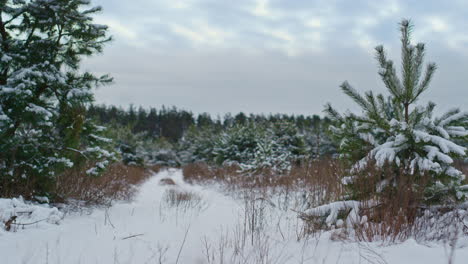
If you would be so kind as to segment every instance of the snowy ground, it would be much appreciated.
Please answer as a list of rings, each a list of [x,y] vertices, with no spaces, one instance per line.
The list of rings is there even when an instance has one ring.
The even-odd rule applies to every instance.
[[[21,228],[14,232],[0,231],[0,263],[180,263],[184,264],[201,263],[365,263],[447,263],[449,249],[440,244],[421,245],[412,240],[397,245],[382,247],[376,244],[332,241],[328,232],[320,236],[298,241],[300,222],[293,211],[279,209],[266,202],[248,204],[242,199],[234,199],[222,193],[221,188],[214,186],[194,186],[183,182],[181,170],[167,170],[159,173],[142,185],[139,193],[133,202],[117,203],[108,209],[96,209],[89,213],[77,213],[69,214],[57,225],[57,211],[42,211],[41,217],[49,217],[54,221],[44,221]],[[468,248],[461,248],[456,251],[455,263],[466,263],[468,256]],[[181,202],[169,195],[188,194],[191,199]],[[177,185],[161,185],[160,180],[164,178],[172,178]],[[20,201],[16,201],[17,205],[25,206]],[[1,204],[5,210],[6,199]]]

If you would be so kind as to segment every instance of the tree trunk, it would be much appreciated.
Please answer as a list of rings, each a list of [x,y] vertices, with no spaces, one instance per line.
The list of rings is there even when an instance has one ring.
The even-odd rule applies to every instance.
[[[316,157],[314,158],[319,159],[320,155],[320,146],[321,142],[320,142],[321,140],[320,135],[320,131],[318,131],[316,135]]]
[[[0,35],[2,39],[1,44],[3,47],[4,52],[8,52],[9,48],[9,46],[7,42],[8,34],[6,31],[5,26],[3,22],[1,10],[0,12]],[[8,67],[1,73],[0,80],[0,85],[6,85],[7,81],[7,77]]]
[[[405,121],[408,125],[409,121],[409,103],[405,103],[404,105],[405,111]]]

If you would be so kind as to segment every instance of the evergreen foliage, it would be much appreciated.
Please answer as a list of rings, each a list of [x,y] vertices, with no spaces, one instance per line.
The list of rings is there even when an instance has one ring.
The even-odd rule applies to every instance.
[[[243,170],[255,172],[267,168],[279,173],[288,171],[292,164],[306,158],[319,158],[335,154],[335,147],[327,132],[330,121],[326,118],[321,118],[317,116],[271,115],[267,116],[241,113],[234,115],[226,114],[223,119],[213,118],[207,113],[195,115],[190,112],[173,107],[169,108],[164,107],[160,110],[153,108],[146,110],[141,107],[137,110],[132,106],[126,110],[112,106],[91,106],[88,111],[88,116],[107,126],[111,126],[111,138],[120,145],[116,150],[121,153],[124,162],[131,164],[156,164],[173,166],[198,162],[205,162],[213,165],[238,164]]]
[[[225,162],[242,164],[246,163],[254,158],[255,149],[256,149],[258,140],[261,136],[262,131],[252,124],[247,125],[249,126],[243,126],[239,125],[228,129],[226,132],[222,133],[215,143],[214,152],[216,164],[217,163],[221,165]]]
[[[89,8],[89,1],[81,0],[0,0],[0,161],[1,193],[6,192],[8,186],[25,184],[32,185],[32,189],[38,192],[47,192],[55,179],[64,169],[90,162],[96,165],[88,170],[89,174],[96,175],[106,167],[113,154],[105,148],[111,142],[102,136],[103,128],[95,125],[85,116],[86,107],[93,101],[92,87],[112,82],[110,77],[104,76],[98,77],[86,72],[82,73],[79,69],[79,64],[82,57],[101,52],[104,44],[111,40],[107,35],[107,26],[93,23],[93,15],[101,11],[100,7]]]
[[[424,106],[415,105],[423,92],[428,89],[436,68],[435,63],[429,63],[423,72],[425,49],[425,45],[421,43],[415,45],[411,43],[412,26],[409,20],[403,20],[400,25],[402,46],[401,53],[402,58],[401,77],[397,76],[396,70],[393,62],[387,58],[383,46],[376,47],[376,58],[379,64],[379,74],[390,95],[386,97],[380,94],[376,95],[371,91],[367,92],[363,95],[357,92],[348,82],[344,82],[341,86],[342,91],[357,103],[362,109],[362,115],[357,115],[350,113],[340,114],[328,104],[325,110],[335,124],[332,128],[333,137],[339,141],[339,149],[345,159],[350,160],[353,164],[351,173],[357,174],[365,168],[373,160],[378,167],[391,166],[396,175],[391,179],[382,179],[378,188],[398,186],[399,177],[411,177],[416,178],[425,173],[430,174],[431,179],[425,188],[426,192],[425,196],[426,202],[451,202],[459,200],[464,200],[467,196],[467,188],[462,185],[465,176],[452,166],[454,160],[466,157],[468,149],[456,143],[465,144],[468,137],[468,113],[455,108],[436,119],[433,115],[435,104],[431,102]]]
[[[297,163],[306,158],[307,154],[304,137],[299,132],[297,128],[291,123],[286,122],[284,123],[280,123],[272,124],[272,127],[266,129],[262,137],[258,140],[254,150],[254,158],[244,166],[244,169],[256,170],[269,169],[275,172],[286,172],[290,170],[293,163]]]
[[[195,140],[192,141],[188,150],[188,156],[195,157],[191,161],[199,160],[220,165],[231,164],[235,164],[245,171],[250,171],[255,172],[264,169],[270,169],[275,172],[280,173],[288,171],[291,167],[292,163],[297,162],[307,157],[307,153],[304,138],[292,123],[273,123],[257,124],[253,122],[247,123],[240,121],[246,125],[238,124],[223,131],[217,134],[209,133],[209,131],[203,131],[200,133],[188,134],[184,142],[190,141],[191,135],[195,135]],[[193,151],[191,155],[189,151]]]
[[[213,162],[215,159],[215,154],[214,149],[217,138],[221,133],[212,127],[208,126],[204,126],[200,128],[193,126],[185,133],[183,138],[180,140],[178,148],[179,157],[182,163],[186,164],[198,162]]]

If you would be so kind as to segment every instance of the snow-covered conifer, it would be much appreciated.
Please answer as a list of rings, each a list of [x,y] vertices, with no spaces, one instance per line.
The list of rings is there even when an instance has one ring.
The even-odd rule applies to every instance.
[[[433,114],[435,104],[430,102],[426,105],[415,105],[422,93],[428,89],[436,68],[434,63],[428,64],[424,71],[423,66],[425,51],[425,45],[421,43],[414,45],[410,42],[412,27],[410,21],[404,19],[400,24],[402,48],[402,62],[401,77],[398,76],[393,61],[389,60],[382,46],[376,47],[376,57],[380,67],[379,74],[389,93],[387,97],[381,94],[375,95],[371,90],[362,95],[357,92],[348,82],[344,82],[341,86],[342,91],[356,102],[362,109],[362,115],[357,115],[350,113],[340,114],[328,104],[325,110],[336,125],[331,127],[334,137],[340,141],[339,147],[343,157],[354,162],[350,173],[357,173],[366,167],[372,159],[378,167],[389,164],[395,168],[400,168],[405,177],[415,177],[427,172],[431,177],[426,189],[425,198],[427,202],[445,202],[466,199],[468,188],[461,186],[465,176],[453,166],[454,159],[467,157],[467,149],[456,142],[466,142],[468,135],[468,113],[458,109],[454,109],[437,118]],[[378,183],[381,190],[383,185],[396,186],[399,176],[395,175],[393,179]]]
[[[92,15],[101,11],[100,7],[89,8],[89,0],[1,0],[0,5],[0,175],[2,181],[17,184],[23,179],[29,182],[53,181],[54,177],[64,168],[73,167],[77,159],[85,159],[97,165],[88,170],[89,174],[96,174],[107,165],[114,154],[102,147],[110,141],[102,136],[103,129],[92,124],[83,114],[85,108],[93,99],[92,89],[97,85],[107,83],[112,80],[107,76],[98,77],[79,70],[79,63],[83,56],[88,56],[102,51],[103,45],[111,39],[106,34],[107,26],[93,23]]]
[[[257,127],[252,124],[241,126],[237,125],[230,128],[219,136],[215,143],[214,152],[215,156],[215,160],[218,164],[222,164],[224,162],[236,162],[240,164],[247,163],[253,159],[254,155],[260,136],[263,132],[261,128]]]

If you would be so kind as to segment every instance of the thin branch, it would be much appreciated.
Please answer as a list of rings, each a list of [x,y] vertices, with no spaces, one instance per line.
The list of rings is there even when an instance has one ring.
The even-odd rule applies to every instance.
[[[186,230],[184,236],[181,246],[179,250],[175,264],[178,264],[179,259],[185,243],[186,241],[186,239],[188,235],[188,233],[190,229],[190,225],[189,225]]]
[[[128,239],[140,236],[143,236],[145,234],[134,234],[136,235],[131,235],[123,238],[120,240],[124,240]]]
[[[6,25],[10,23],[20,16],[27,11],[23,10],[20,12],[19,12],[11,17],[10,19],[4,22],[4,25]]]
[[[25,226],[26,225],[32,225],[40,222],[45,221],[48,219],[46,218],[44,219],[29,223],[10,223],[13,225]]]
[[[67,150],[73,151],[78,153],[82,155],[84,157],[85,157],[86,160],[90,160],[89,159],[83,152],[73,148],[69,147],[65,148]]]

